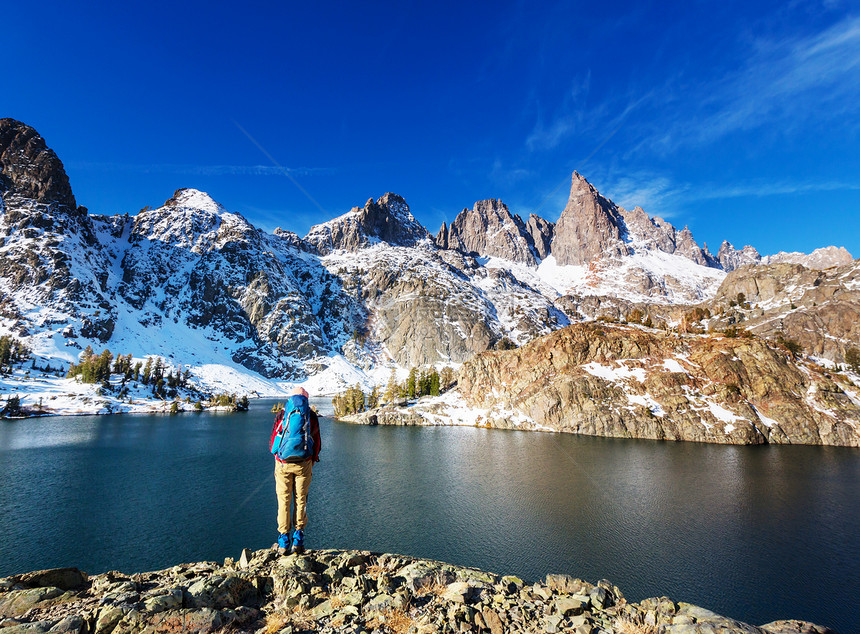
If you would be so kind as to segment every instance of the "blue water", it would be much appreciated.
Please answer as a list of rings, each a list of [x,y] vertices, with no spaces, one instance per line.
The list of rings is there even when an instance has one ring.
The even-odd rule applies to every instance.
[[[814,447],[741,447],[577,437],[569,435],[466,428],[398,428],[353,426],[322,418],[323,452],[311,485],[307,542],[310,548],[350,548],[401,553],[519,575],[531,582],[549,573],[567,573],[593,581],[607,577],[631,600],[666,594],[757,625],[779,618],[801,618],[851,633],[860,621],[860,450]],[[164,568],[179,562],[237,557],[242,549],[269,547],[276,537],[273,462],[266,449],[271,425],[270,402],[256,402],[249,413],[64,417],[0,422],[0,576],[47,567],[76,566],[93,574],[115,568],[126,572]]]

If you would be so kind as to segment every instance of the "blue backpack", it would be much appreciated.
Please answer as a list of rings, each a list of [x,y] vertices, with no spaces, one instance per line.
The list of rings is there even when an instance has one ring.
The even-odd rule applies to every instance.
[[[301,462],[313,456],[313,441],[310,428],[310,410],[308,400],[304,395],[292,395],[286,404],[285,411],[279,412],[279,427],[274,436],[271,448],[271,453],[281,460],[287,462]]]

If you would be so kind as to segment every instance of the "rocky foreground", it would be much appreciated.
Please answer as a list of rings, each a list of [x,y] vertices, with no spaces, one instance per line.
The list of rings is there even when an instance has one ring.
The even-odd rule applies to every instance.
[[[211,562],[178,565],[162,571],[134,574],[110,572],[91,577],[72,567],[17,575],[0,580],[0,630],[5,634],[75,633],[98,634],[225,632],[253,632],[263,634],[296,634],[300,632],[377,633],[548,632],[643,634],[671,633],[824,634],[832,630],[800,621],[778,621],[757,627],[714,614],[706,609],[662,597],[628,604],[619,589],[606,580],[593,584],[565,575],[549,575],[544,581],[530,585],[513,576],[503,576],[437,562],[395,555],[353,551],[324,550],[284,557],[270,549],[253,552],[245,550],[238,561],[227,558],[222,565]]]

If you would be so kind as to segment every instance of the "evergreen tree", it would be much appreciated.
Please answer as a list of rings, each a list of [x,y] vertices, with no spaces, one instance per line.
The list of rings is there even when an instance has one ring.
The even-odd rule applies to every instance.
[[[380,389],[375,384],[369,395],[367,401],[367,409],[374,409],[379,406],[380,396]]]
[[[400,387],[397,381],[396,373],[396,369],[392,367],[390,376],[384,395],[385,402],[392,402],[400,396]]]
[[[111,375],[111,366],[113,359],[112,353],[106,348],[99,356],[95,362],[95,368],[94,373],[97,381],[108,381]]]
[[[153,364],[152,357],[147,357],[146,365],[143,370],[142,381],[143,385],[148,385],[152,376],[152,370]]]
[[[352,393],[352,404],[353,402],[352,411],[355,413],[359,413],[365,411],[365,395],[361,388],[358,382],[354,387]]]
[[[417,389],[418,371],[416,367],[411,367],[407,380],[406,387],[406,394],[407,398],[411,399],[415,398],[417,393]]]
[[[153,379],[157,382],[164,378],[164,371],[165,367],[163,359],[159,355],[156,359],[152,372],[153,374]]]
[[[430,388],[429,372],[425,369],[422,369],[419,375],[417,389],[417,396],[421,397],[429,394]]]
[[[141,373],[142,366],[142,362],[138,362],[134,365],[134,369],[133,374],[135,382],[139,382]]]
[[[432,396],[440,396],[440,375],[434,367],[430,373],[430,383],[429,394]]]

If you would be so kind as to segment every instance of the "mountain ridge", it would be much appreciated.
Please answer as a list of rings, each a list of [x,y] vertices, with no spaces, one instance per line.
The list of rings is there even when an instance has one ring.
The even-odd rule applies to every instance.
[[[0,201],[0,289],[4,299],[3,332],[26,338],[41,357],[73,362],[84,345],[108,345],[145,354],[188,354],[199,359],[225,359],[271,379],[297,381],[342,365],[340,359],[361,374],[414,365],[462,363],[478,352],[509,342],[518,345],[576,321],[597,317],[606,306],[625,315],[638,306],[682,306],[712,299],[726,276],[720,261],[740,263],[745,254],[724,243],[716,259],[697,244],[688,228],[679,230],[637,207],[628,212],[604,197],[581,175],[573,173],[570,199],[557,224],[532,214],[526,223],[497,198],[474,203],[434,237],[416,220],[404,198],[390,192],[312,228],[304,238],[282,228],[268,234],[197,189],[180,188],[160,207],[131,215],[97,216],[76,205],[61,162],[31,127],[3,118],[2,157],[3,190]],[[175,352],[165,340],[168,334],[181,343]],[[200,348],[221,340],[215,351]],[[147,334],[155,328],[163,337]]]

